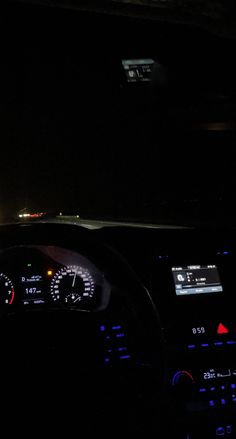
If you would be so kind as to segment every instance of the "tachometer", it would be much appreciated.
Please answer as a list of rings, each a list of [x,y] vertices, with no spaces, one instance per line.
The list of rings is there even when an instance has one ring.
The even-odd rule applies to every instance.
[[[0,273],[0,305],[3,304],[10,305],[13,303],[15,295],[14,288],[12,281],[3,273]]]
[[[79,266],[72,265],[68,265],[60,269],[54,276],[51,282],[50,290],[51,296],[54,302],[59,302],[69,304],[78,305],[82,302],[87,302],[94,297],[95,285],[94,280],[89,270],[83,267]]]

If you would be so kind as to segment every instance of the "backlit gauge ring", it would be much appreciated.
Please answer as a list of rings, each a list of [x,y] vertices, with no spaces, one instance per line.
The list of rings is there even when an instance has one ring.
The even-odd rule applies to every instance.
[[[0,273],[0,304],[9,305],[10,305],[13,303],[15,296],[14,287],[12,282],[4,273]]]
[[[87,302],[94,297],[95,285],[94,280],[91,274],[88,269],[80,266],[73,265],[69,265],[60,269],[54,276],[51,282],[50,289],[51,297],[54,302],[59,302],[69,304],[79,304],[82,302]]]

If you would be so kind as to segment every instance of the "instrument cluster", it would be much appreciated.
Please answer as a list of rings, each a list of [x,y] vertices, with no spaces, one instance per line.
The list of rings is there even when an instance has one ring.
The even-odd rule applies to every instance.
[[[56,307],[69,307],[86,311],[95,311],[103,309],[108,305],[110,294],[110,286],[102,272],[88,259],[84,256],[74,251],[55,246],[15,246],[0,251],[0,309],[23,307],[27,308],[43,306]]]

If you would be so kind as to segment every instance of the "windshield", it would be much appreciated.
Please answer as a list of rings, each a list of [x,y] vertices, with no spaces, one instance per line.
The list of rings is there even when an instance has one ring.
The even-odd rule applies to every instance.
[[[235,95],[234,38],[230,38],[177,22],[156,22],[152,20],[103,14],[99,15],[76,11],[20,4],[14,8],[6,8],[1,17],[1,31],[5,37],[1,57],[1,103],[0,220],[5,221],[18,217],[19,212],[75,214],[81,217],[144,222],[190,222],[197,218],[208,221],[211,217],[232,217],[235,198]],[[192,11],[200,10],[218,19],[226,16],[225,2],[214,2],[166,1],[127,1],[122,2],[146,5],[147,9],[154,4],[182,7]],[[146,74],[145,79],[132,81],[134,64],[137,75]],[[132,73],[127,73],[127,65]]]

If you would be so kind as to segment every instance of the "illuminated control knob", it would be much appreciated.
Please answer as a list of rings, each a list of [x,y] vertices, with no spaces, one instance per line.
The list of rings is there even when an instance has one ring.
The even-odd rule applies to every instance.
[[[172,386],[179,392],[177,393],[181,393],[183,396],[190,393],[193,388],[193,386],[195,382],[193,376],[188,371],[182,370],[175,373],[172,379]]]

